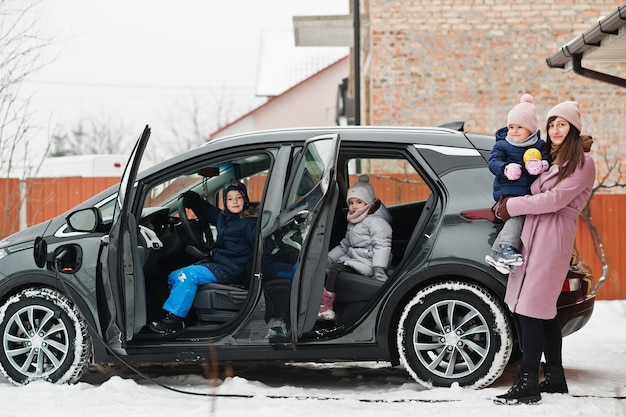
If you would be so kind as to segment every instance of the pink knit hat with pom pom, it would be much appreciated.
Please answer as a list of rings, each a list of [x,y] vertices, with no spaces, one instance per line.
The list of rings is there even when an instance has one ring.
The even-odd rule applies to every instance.
[[[536,132],[538,128],[537,125],[537,115],[535,105],[533,104],[534,98],[529,94],[523,94],[520,99],[520,103],[515,106],[509,111],[507,119],[507,126],[513,124],[519,125],[527,129],[532,133]]]

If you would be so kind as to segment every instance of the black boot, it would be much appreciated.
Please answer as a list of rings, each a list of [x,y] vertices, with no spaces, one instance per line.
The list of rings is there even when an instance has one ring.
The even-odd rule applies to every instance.
[[[165,335],[172,335],[183,329],[185,327],[184,323],[183,318],[177,316],[169,312],[167,312],[164,318],[158,322],[154,322],[150,323],[149,328],[154,332]]]
[[[542,363],[543,372],[545,379],[539,385],[540,391],[547,393],[561,393],[563,394],[568,393],[568,387],[565,379],[564,370],[562,366],[554,365],[550,365]]]
[[[508,405],[523,404],[533,404],[538,403],[541,399],[541,395],[538,380],[538,373],[531,373],[524,371],[519,371],[512,387],[504,394],[496,396],[494,400],[495,404],[504,404]]]

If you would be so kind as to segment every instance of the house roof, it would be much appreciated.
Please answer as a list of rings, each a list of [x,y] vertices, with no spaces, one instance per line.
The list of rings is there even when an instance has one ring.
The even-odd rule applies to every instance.
[[[585,68],[582,64],[603,63],[626,63],[626,3],[622,3],[618,8],[600,20],[586,31],[570,41],[546,59],[547,65],[551,68],[570,68],[579,75],[617,85],[626,88],[626,78]]]
[[[321,68],[314,72],[306,78],[302,79],[284,91],[281,91],[276,97],[270,97],[263,103],[244,114],[213,132],[209,136],[210,139],[218,137],[225,131],[242,120],[256,113],[273,102],[297,87],[299,85],[304,83],[334,66],[339,64],[343,61],[348,59],[348,56],[343,56],[323,68]]]

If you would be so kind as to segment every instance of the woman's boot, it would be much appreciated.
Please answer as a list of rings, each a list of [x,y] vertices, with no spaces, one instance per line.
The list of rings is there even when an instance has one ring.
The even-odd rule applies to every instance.
[[[541,400],[541,396],[538,379],[538,372],[534,373],[523,371],[519,371],[512,387],[504,394],[496,396],[494,400],[495,404],[504,404],[508,405],[523,404],[533,404],[537,403]]]
[[[564,370],[562,366],[554,365],[550,365],[542,363],[543,372],[545,379],[539,385],[540,391],[546,393],[568,393],[568,387],[565,379]]]

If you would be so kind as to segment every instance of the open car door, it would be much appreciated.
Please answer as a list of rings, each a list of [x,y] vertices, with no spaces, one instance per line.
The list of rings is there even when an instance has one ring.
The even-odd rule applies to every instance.
[[[292,170],[293,174],[286,193],[285,208],[280,214],[276,222],[277,227],[266,241],[265,258],[273,258],[264,268],[264,279],[281,276],[291,280],[289,287],[289,295],[285,301],[288,305],[288,313],[291,332],[291,342],[295,343],[303,333],[312,329],[315,323],[325,279],[328,247],[330,236],[328,228],[332,226],[333,217],[338,193],[336,181],[336,166],[340,140],[339,135],[324,135],[307,140]]]
[[[121,334],[119,338],[124,349],[127,341],[131,340],[133,336],[135,323],[134,308],[134,298],[136,282],[135,278],[140,272],[135,269],[142,266],[137,259],[138,231],[137,222],[131,208],[136,192],[135,182],[142,156],[150,136],[150,127],[146,126],[130,155],[128,162],[121,179],[114,210],[112,227],[109,236],[107,259],[103,266],[103,276],[108,278],[115,309],[114,315],[116,324]]]

